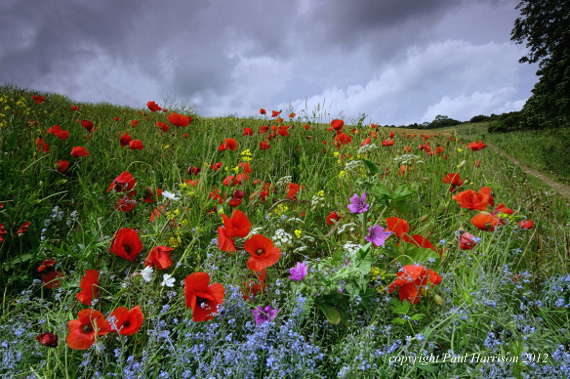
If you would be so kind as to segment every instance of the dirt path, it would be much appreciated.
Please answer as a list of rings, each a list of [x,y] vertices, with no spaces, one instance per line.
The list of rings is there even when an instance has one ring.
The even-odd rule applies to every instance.
[[[548,177],[539,171],[528,167],[522,164],[514,157],[506,153],[497,147],[488,143],[486,143],[488,147],[492,148],[496,152],[502,155],[515,164],[520,167],[522,171],[537,178],[549,186],[570,202],[570,186],[563,184],[559,183]]]

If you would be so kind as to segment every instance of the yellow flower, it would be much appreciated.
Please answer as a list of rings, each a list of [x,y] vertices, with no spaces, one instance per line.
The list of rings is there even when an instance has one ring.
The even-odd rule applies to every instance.
[[[181,245],[182,241],[180,237],[179,236],[175,238],[173,237],[172,236],[169,240],[169,246],[173,248],[175,248]]]
[[[458,153],[459,152],[462,152],[464,150],[460,148],[457,148]]]
[[[334,157],[338,157],[339,156],[339,152],[335,152],[333,153]]]
[[[237,173],[239,173],[239,166],[237,166],[232,169]]]
[[[165,145],[164,148],[165,149],[169,148],[171,146],[169,145]]]
[[[344,171],[340,171],[339,176],[339,178],[343,178],[346,174],[346,172]]]
[[[294,232],[298,239],[299,238],[301,237],[301,231],[299,230],[295,230],[295,232]]]
[[[338,161],[337,159],[337,164],[341,164],[342,163],[340,159]]]
[[[319,191],[317,195],[320,197],[324,197],[324,190],[320,190],[322,191]]]
[[[221,206],[218,210],[219,215],[220,214],[224,214],[224,211],[222,207]]]

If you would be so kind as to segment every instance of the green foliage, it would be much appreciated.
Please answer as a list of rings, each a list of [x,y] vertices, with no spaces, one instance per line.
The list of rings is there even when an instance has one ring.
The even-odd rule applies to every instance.
[[[515,112],[504,113],[499,116],[496,120],[489,125],[488,130],[489,133],[501,133],[514,131],[519,130],[523,128],[521,124],[524,118],[523,112],[519,111],[513,111]]]
[[[540,67],[536,74],[541,77],[532,91],[533,95],[528,99],[523,109],[524,117],[522,125],[526,129],[539,129],[570,126],[570,50],[567,46],[570,46],[570,3],[566,1],[561,2],[557,0],[523,0],[517,7],[521,12],[521,17],[516,19],[510,38],[520,44],[527,42],[526,46],[531,48],[529,54],[521,58],[518,62],[539,63]]]

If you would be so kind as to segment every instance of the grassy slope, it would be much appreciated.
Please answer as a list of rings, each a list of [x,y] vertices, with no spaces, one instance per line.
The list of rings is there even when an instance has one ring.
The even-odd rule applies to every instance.
[[[272,148],[266,152],[258,150],[260,119],[198,118],[190,127],[162,133],[154,125],[161,115],[102,104],[89,104],[81,110],[81,119],[93,119],[100,129],[90,135],[75,121],[77,114],[70,111],[72,101],[53,94],[42,108],[29,103],[30,92],[2,89],[16,99],[8,105],[23,112],[10,120],[11,125],[0,131],[1,145],[11,147],[3,157],[0,201],[5,203],[0,220],[9,231],[2,246],[2,280],[19,289],[39,276],[36,269],[45,258],[54,258],[67,276],[59,290],[51,292],[40,285],[31,286],[20,296],[8,294],[2,305],[0,340],[10,342],[3,352],[6,370],[31,373],[31,369],[47,377],[93,377],[95,372],[136,372],[133,361],[151,377],[157,377],[165,368],[182,376],[185,371],[216,370],[221,375],[223,367],[252,372],[257,377],[281,376],[279,369],[301,367],[293,377],[336,377],[340,371],[347,377],[379,377],[383,369],[388,376],[418,378],[481,375],[504,368],[491,364],[439,364],[426,371],[414,365],[389,365],[389,357],[413,354],[476,353],[519,356],[524,352],[552,352],[569,341],[566,334],[557,332],[568,324],[568,309],[553,305],[560,297],[569,300],[570,289],[557,285],[558,275],[568,273],[568,228],[570,213],[564,202],[532,186],[511,163],[487,150],[473,153],[445,137],[430,138],[431,143],[443,145],[447,158],[425,155],[415,147],[422,141],[399,134],[393,147],[382,147],[379,140],[373,140],[379,148],[368,156],[383,171],[388,167],[392,173],[382,179],[376,175],[368,184],[380,191],[379,183],[393,191],[402,186],[414,191],[407,211],[375,205],[368,215],[384,226],[386,217],[401,216],[410,223],[411,232],[428,237],[437,249],[448,248],[437,271],[444,276],[442,283],[408,311],[396,310],[384,288],[392,282],[397,270],[390,257],[400,251],[395,236],[388,239],[388,248],[375,249],[374,266],[387,272],[364,281],[372,292],[380,291],[368,308],[353,296],[344,323],[333,326],[323,317],[318,300],[340,298],[337,288],[348,283],[332,281],[332,293],[323,298],[327,280],[349,270],[345,258],[358,262],[358,255],[347,256],[346,242],[366,243],[357,218],[345,209],[350,195],[363,192],[365,175],[341,176],[349,159],[335,156],[331,133],[320,127],[306,131],[299,125],[290,131],[291,137],[271,141]],[[245,204],[240,208],[265,235],[274,237],[281,228],[293,236],[295,229],[319,242],[295,239],[282,250],[288,252],[268,274],[268,292],[247,303],[232,286],[255,278],[247,268],[244,254],[228,255],[210,243],[222,221],[218,216],[206,216],[204,210],[217,204],[207,197],[212,188],[227,189],[220,181],[234,170],[244,148],[251,149],[254,176],[273,183],[287,174],[304,187],[297,202],[284,211],[290,220],[305,212],[304,223],[285,223],[273,209],[267,222],[265,218],[273,203]],[[66,347],[67,324],[84,306],[75,302],[79,281],[86,269],[95,269],[102,272],[99,308],[107,314],[116,307],[140,304],[146,317],[140,333],[117,340],[108,335],[100,341],[105,351],[87,350],[84,354]],[[537,224],[531,232],[504,227],[497,234],[478,231],[470,224],[475,212],[462,209],[450,198],[449,187],[441,182],[446,174],[455,172],[467,181],[460,190],[491,187],[497,203],[503,202],[515,210],[515,217],[527,217]],[[128,262],[106,252],[114,232],[121,227],[140,228],[145,253],[156,244],[176,246],[173,260],[182,264],[168,271],[176,276],[175,294],[160,286],[160,272],[150,284],[129,275],[142,268],[142,261]],[[147,221],[154,204],[139,204],[132,212],[122,213],[114,209],[118,194],[106,193],[109,183],[125,169],[134,174],[141,192],[148,186],[179,193],[182,202],[162,203],[181,226],[168,229],[168,223],[150,225]],[[211,323],[192,323],[179,282],[195,270],[209,271],[212,281],[226,285],[225,309]],[[278,318],[261,329],[252,324],[252,304],[279,306]],[[355,222],[357,229],[324,237],[332,229],[323,221],[332,209],[344,216],[342,223]],[[289,267],[304,259],[315,269],[300,286],[287,279]],[[397,175],[401,165],[393,161],[407,144],[425,163],[409,165],[406,175]],[[475,250],[460,250],[454,232],[459,230],[468,230],[483,239]],[[49,351],[34,340],[39,330],[51,330],[60,336],[60,347]],[[193,190],[180,187],[190,165],[201,167],[200,184]],[[117,137],[127,131],[146,145],[141,151],[118,147]],[[44,133],[54,123],[72,132],[67,142]],[[241,147],[236,151],[217,152],[217,145],[229,136],[237,139]],[[537,377],[539,369],[518,365],[506,367],[507,376],[521,377],[525,369]],[[69,158],[69,146],[84,145],[91,155],[80,159]],[[51,148],[49,155],[36,151],[35,137],[42,134]],[[72,163],[64,175],[51,168],[63,156]],[[340,152],[355,155],[362,135],[355,135],[352,145]],[[207,166],[219,160],[230,170],[213,173]],[[33,222],[28,232],[19,237],[14,234],[23,221]],[[307,206],[323,191],[324,208]],[[247,195],[261,188],[248,181],[242,187]],[[243,127],[251,127],[257,133],[251,137],[242,136]],[[274,200],[285,199],[286,191],[279,187]],[[28,105],[15,106],[21,95],[28,100]],[[403,313],[416,317],[415,321],[402,321]],[[32,360],[17,359],[19,353],[34,356]],[[70,218],[72,210],[81,210],[76,221]],[[140,120],[136,129],[128,124],[135,118]],[[30,117],[39,120],[39,125],[28,125]],[[424,131],[416,133],[433,135],[442,131]],[[65,213],[60,220],[54,206]],[[385,139],[390,129],[378,131]],[[17,142],[8,142],[16,130]],[[474,167],[474,160],[481,160],[481,168]],[[546,367],[559,367],[552,359]],[[306,244],[307,251],[295,251]]]

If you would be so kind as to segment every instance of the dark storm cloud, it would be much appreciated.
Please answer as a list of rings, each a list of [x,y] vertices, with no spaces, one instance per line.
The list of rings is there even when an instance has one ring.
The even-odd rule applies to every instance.
[[[61,92],[78,101],[105,101],[141,107],[149,100],[158,100],[170,95],[191,101],[203,115],[251,114],[261,107],[299,105],[307,98],[334,100],[335,111],[356,114],[365,112],[393,120],[418,120],[446,107],[459,113],[482,98],[488,105],[484,110],[516,106],[529,90],[518,85],[516,62],[523,51],[512,48],[508,35],[516,14],[514,1],[458,1],[436,0],[335,1],[313,0],[281,1],[41,1],[5,1],[0,2],[0,81],[43,91]],[[417,109],[406,113],[407,104],[417,104]],[[469,58],[456,59],[455,50]],[[472,64],[479,57],[484,63]],[[476,54],[492,54],[481,58]]]

